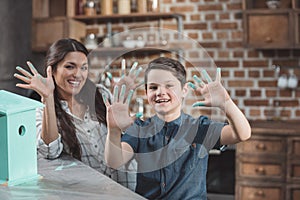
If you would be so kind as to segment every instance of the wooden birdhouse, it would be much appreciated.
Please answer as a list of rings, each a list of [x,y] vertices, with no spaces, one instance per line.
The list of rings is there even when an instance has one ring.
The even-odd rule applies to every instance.
[[[4,90],[0,90],[0,184],[9,185],[14,185],[29,181],[38,177],[37,170],[37,158],[36,135],[36,107],[43,107],[43,104],[37,101]]]

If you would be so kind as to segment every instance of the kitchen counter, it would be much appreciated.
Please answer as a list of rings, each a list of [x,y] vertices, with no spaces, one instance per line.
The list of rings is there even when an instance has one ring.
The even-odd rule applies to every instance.
[[[23,200],[28,199],[32,200],[49,199],[65,199],[80,200],[84,199],[93,200],[108,199],[112,200],[131,199],[144,199],[144,198],[110,179],[104,175],[75,159],[66,155],[54,160],[50,160],[42,158],[38,158],[38,172],[41,178],[18,185],[12,186],[6,186],[0,185],[0,200]]]
[[[252,132],[253,135],[260,134],[267,134],[290,135],[300,135],[300,121],[272,121],[256,120],[254,121],[250,121],[251,128]]]

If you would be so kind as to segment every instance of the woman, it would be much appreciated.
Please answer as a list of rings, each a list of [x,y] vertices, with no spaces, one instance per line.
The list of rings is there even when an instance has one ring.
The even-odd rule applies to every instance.
[[[48,50],[45,62],[46,77],[42,77],[30,62],[27,62],[31,73],[18,66],[17,69],[22,75],[17,74],[13,75],[26,83],[15,85],[18,87],[35,90],[40,96],[45,107],[37,111],[37,128],[38,150],[39,154],[48,159],[54,159],[60,156],[62,152],[65,152],[102,173],[112,178],[123,185],[131,189],[135,188],[135,178],[134,174],[113,170],[104,164],[104,149],[107,132],[106,123],[106,108],[102,98],[101,94],[111,96],[110,92],[101,85],[97,88],[95,84],[88,78],[88,51],[83,44],[73,39],[62,39],[55,42]],[[129,168],[134,170],[134,162],[129,166]]]

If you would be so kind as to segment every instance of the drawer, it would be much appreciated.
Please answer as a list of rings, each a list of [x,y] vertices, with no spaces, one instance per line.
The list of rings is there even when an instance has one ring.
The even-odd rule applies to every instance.
[[[300,138],[298,137],[299,138],[293,137],[292,137],[288,139],[288,153],[289,157],[299,157],[300,159]]]
[[[300,198],[300,185],[289,185],[287,186],[286,199],[291,200],[299,200]]]
[[[287,176],[288,182],[292,182],[295,181],[300,182],[300,160],[288,160],[287,171]]]
[[[283,186],[265,186],[245,185],[239,185],[239,183],[237,183],[237,188],[236,200],[283,200],[284,198],[285,193],[284,192]]]
[[[286,140],[280,137],[269,137],[253,136],[251,139],[245,142],[239,143],[237,146],[237,153],[241,153],[258,154],[267,154],[280,155],[284,155],[286,152]]]

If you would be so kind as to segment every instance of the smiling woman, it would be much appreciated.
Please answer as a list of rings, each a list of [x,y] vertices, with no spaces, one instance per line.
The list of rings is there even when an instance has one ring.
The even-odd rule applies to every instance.
[[[23,75],[15,74],[15,77],[23,81],[23,84],[16,84],[19,88],[32,89],[40,95],[45,107],[37,111],[37,139],[38,151],[41,156],[50,159],[54,159],[59,157],[64,152],[79,160],[102,173],[112,178],[130,189],[134,189],[135,185],[135,175],[111,169],[105,165],[104,158],[104,145],[107,133],[106,122],[106,109],[101,94],[105,94],[110,101],[111,94],[106,88],[100,85],[97,89],[95,84],[88,78],[88,51],[83,44],[73,39],[61,39],[54,43],[48,50],[45,63],[47,77],[42,77],[29,61],[27,64],[31,72],[17,66],[17,70]],[[131,163],[127,166],[132,170],[136,169],[134,163]]]

